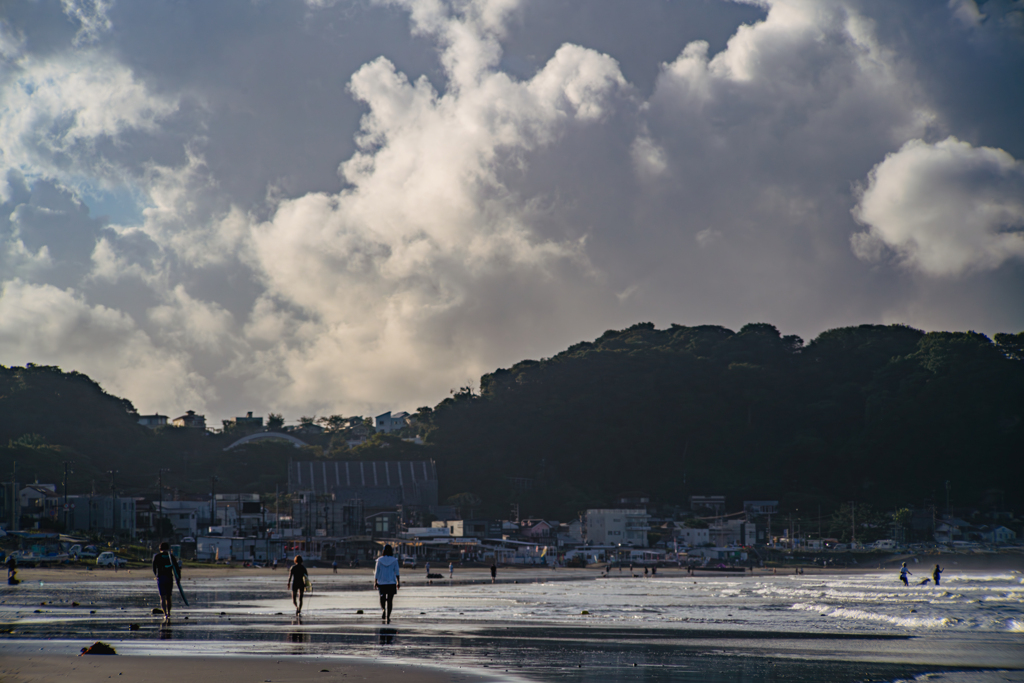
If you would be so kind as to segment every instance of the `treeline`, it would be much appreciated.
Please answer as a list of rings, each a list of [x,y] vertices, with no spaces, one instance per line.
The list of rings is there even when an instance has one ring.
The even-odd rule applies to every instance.
[[[513,500],[524,510],[567,518],[587,506],[612,504],[621,494],[641,493],[663,503],[685,504],[690,495],[726,495],[733,510],[744,500],[780,500],[788,508],[833,510],[845,500],[885,507],[944,503],[948,480],[953,505],[1020,506],[1023,490],[1016,485],[1024,471],[1024,334],[987,336],[974,333],[925,333],[903,325],[850,327],[827,331],[807,345],[767,324],[749,324],[737,332],[715,326],[656,328],[647,322],[576,345],[550,359],[522,362],[482,377],[479,393],[464,388],[430,412],[427,440],[436,449],[442,482],[448,490],[479,493],[497,515]]]
[[[611,505],[622,495],[642,494],[661,504],[685,504],[690,495],[726,495],[731,509],[750,499],[780,500],[787,509],[832,511],[848,500],[882,509],[945,503],[947,480],[953,506],[1020,507],[1024,491],[1018,486],[1024,467],[1024,334],[926,333],[903,325],[849,327],[827,331],[808,344],[767,324],[749,324],[737,332],[716,326],[656,328],[647,322],[572,347],[552,358],[522,362],[481,377],[480,389],[464,388],[432,408],[421,408],[416,416],[427,445],[419,447],[381,434],[351,450],[338,433],[301,437],[314,445],[299,451],[282,442],[261,442],[224,452],[239,434],[208,435],[191,429],[150,430],[139,425],[131,402],[107,394],[85,375],[42,366],[0,369],[0,479],[7,479],[16,459],[20,481],[60,482],[63,461],[74,461],[70,491],[108,490],[112,470],[119,489],[137,493],[156,492],[157,469],[166,467],[165,485],[189,492],[208,492],[216,476],[218,490],[268,492],[285,483],[287,459],[377,459],[434,458],[438,464],[442,499],[462,493],[481,499],[475,513],[505,517],[510,503],[519,503],[521,513],[567,519],[586,507]]]

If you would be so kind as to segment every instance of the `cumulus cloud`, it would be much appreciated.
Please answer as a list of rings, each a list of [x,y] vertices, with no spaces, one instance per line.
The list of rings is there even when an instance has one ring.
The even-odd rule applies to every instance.
[[[858,256],[866,260],[878,260],[887,249],[905,266],[933,276],[959,275],[971,270],[991,270],[1011,259],[1024,257],[1024,164],[1002,150],[975,146],[952,137],[934,144],[913,139],[872,169],[855,213],[857,219],[869,227],[868,231],[855,234],[851,242]]]
[[[99,0],[42,0],[4,8],[0,29],[0,202],[0,307],[19,321],[2,328],[0,362],[54,362],[90,373],[146,410],[203,409],[225,416],[247,410],[362,413],[430,404],[487,371],[641,320],[734,325],[764,318],[807,338],[830,326],[890,319],[995,330],[1024,323],[1018,299],[1021,132],[1007,112],[1019,110],[1011,75],[1024,58],[1011,4],[787,0],[693,5],[655,0],[540,3],[521,0],[313,0],[232,7],[187,0],[173,7]],[[956,299],[944,295],[944,276],[956,274]],[[906,284],[908,269],[928,285]]]
[[[204,379],[189,370],[187,356],[160,348],[123,313],[101,305],[93,306],[70,290],[62,290],[49,285],[33,285],[14,278],[5,282],[0,290],[0,353],[7,364],[53,364],[101,378],[107,391],[126,397],[143,406],[203,406],[210,391]],[[101,347],[105,353],[96,353]]]

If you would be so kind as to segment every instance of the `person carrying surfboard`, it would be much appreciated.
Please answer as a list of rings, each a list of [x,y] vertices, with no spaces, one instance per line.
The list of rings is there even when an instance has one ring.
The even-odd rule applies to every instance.
[[[175,583],[180,575],[180,565],[171,552],[169,542],[162,542],[159,547],[159,552],[153,556],[152,567],[157,583],[161,606],[164,616],[164,621],[169,621],[172,607],[172,594]]]

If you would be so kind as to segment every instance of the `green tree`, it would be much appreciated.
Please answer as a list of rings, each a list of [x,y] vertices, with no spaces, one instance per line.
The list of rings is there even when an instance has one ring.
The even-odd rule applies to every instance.
[[[267,421],[267,428],[271,431],[280,431],[284,426],[284,419],[281,414],[273,413],[269,413]]]

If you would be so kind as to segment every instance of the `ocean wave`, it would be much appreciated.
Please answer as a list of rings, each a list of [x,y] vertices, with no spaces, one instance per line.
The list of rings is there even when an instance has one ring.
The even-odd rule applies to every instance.
[[[825,616],[836,618],[879,623],[884,623],[911,629],[920,628],[935,629],[952,627],[962,623],[961,619],[950,617],[941,618],[935,617],[911,617],[881,614],[852,608],[802,603],[793,604],[792,609],[819,613]]]

